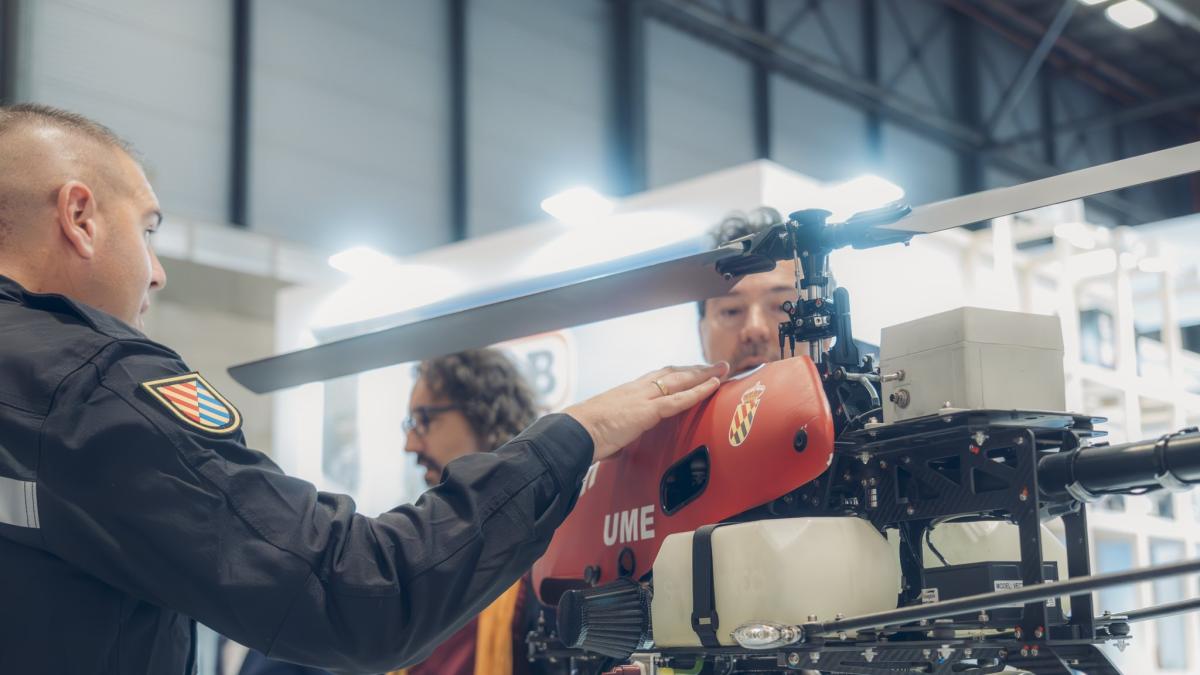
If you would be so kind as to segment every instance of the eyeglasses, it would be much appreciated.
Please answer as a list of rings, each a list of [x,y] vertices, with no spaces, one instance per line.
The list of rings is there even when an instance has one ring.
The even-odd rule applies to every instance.
[[[428,433],[429,427],[434,418],[443,413],[462,408],[458,405],[451,404],[440,406],[419,406],[412,409],[409,416],[402,422],[402,429],[407,433],[412,432],[419,436],[424,436]]]

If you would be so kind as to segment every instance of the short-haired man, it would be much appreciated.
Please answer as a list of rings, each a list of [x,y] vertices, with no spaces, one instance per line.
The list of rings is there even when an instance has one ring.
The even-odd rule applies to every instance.
[[[152,293],[167,280],[149,242],[163,215],[140,164],[112,132],[81,116],[41,106],[0,106],[0,500],[0,673],[187,674],[195,668],[195,620],[271,657],[346,671],[379,672],[420,660],[444,637],[483,609],[525,573],[573,505],[587,466],[624,446],[666,417],[691,407],[714,391],[726,367],[663,369],[540,420],[503,448],[462,458],[446,468],[444,482],[417,501],[371,519],[356,512],[348,496],[317,492],[311,484],[286,476],[265,455],[245,447],[239,411],[177,355],[138,331]]]

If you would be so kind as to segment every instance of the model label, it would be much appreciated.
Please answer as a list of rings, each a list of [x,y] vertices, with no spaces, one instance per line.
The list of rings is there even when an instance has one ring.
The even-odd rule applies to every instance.
[[[1019,580],[994,580],[994,591],[1004,591],[1016,589],[1023,587],[1023,581]],[[1056,598],[1051,598],[1046,601],[1046,607],[1056,607]],[[1018,603],[1017,604],[1007,605],[1005,607],[1021,608],[1024,604]]]

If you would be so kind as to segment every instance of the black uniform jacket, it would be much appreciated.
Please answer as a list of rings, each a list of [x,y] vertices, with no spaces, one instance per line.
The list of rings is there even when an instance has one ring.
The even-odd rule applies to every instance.
[[[141,383],[190,373],[178,355],[110,316],[57,295],[32,294],[0,276],[0,674],[178,675],[194,672],[194,619],[273,657],[345,672],[381,672],[418,660],[516,581],[545,550],[555,529],[571,509],[594,448],[588,432],[568,415],[549,415],[498,451],[466,457],[448,465],[442,483],[417,500],[373,519],[357,514],[351,498],[317,491],[310,483],[284,475],[264,454],[246,447],[241,431],[210,432],[187,422]]]

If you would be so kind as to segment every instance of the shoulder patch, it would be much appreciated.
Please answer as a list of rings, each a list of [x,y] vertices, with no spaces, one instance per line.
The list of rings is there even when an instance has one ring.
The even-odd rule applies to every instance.
[[[242,421],[239,411],[231,404],[197,372],[145,382],[140,385],[180,420],[193,427],[210,433],[221,434],[232,433],[241,427]]]

